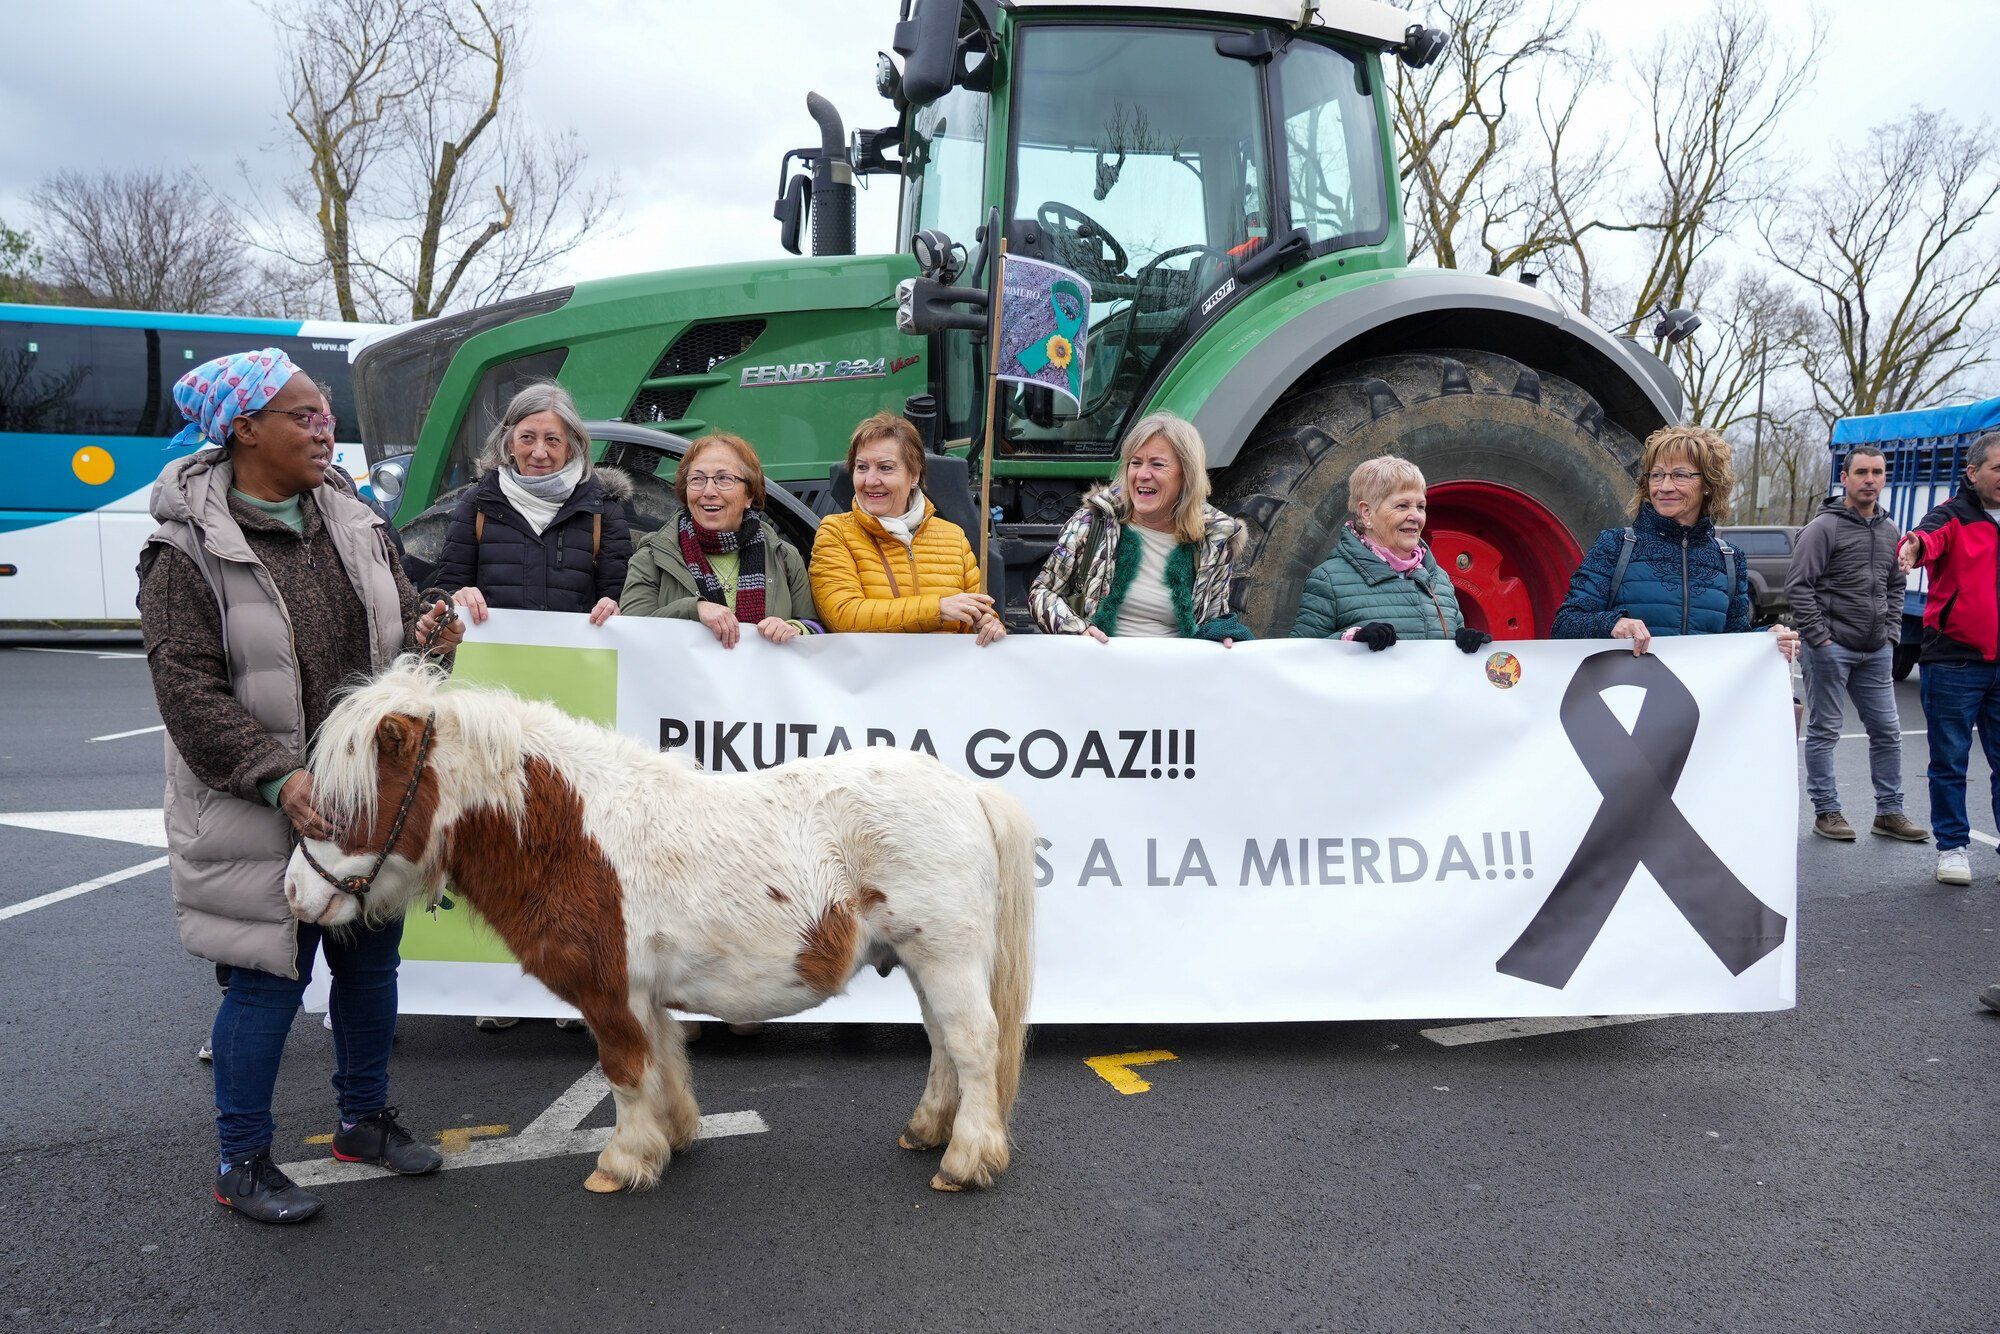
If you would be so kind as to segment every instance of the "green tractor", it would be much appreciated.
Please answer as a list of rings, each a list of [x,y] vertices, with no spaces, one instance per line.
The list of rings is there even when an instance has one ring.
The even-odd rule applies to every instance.
[[[1002,234],[1008,252],[1070,267],[1091,282],[1082,403],[1058,402],[1043,388],[1010,386],[996,400],[991,577],[1017,619],[1027,583],[1085,489],[1108,478],[1122,429],[1148,411],[1165,408],[1193,420],[1207,443],[1216,502],[1247,521],[1250,536],[1237,587],[1245,619],[1262,635],[1288,631],[1307,572],[1334,546],[1352,467],[1383,452],[1411,458],[1431,481],[1428,537],[1474,624],[1504,639],[1546,635],[1585,541],[1622,518],[1643,436],[1680,415],[1681,389],[1663,362],[1528,283],[1407,265],[1385,56],[1420,65],[1439,54],[1444,38],[1374,0],[907,0],[876,79],[896,123],[848,135],[832,105],[809,95],[820,143],[785,155],[776,210],[783,245],[796,254],[809,227],[811,256],[631,276],[576,284],[413,326],[366,348],[355,367],[364,436],[387,484],[417,561],[432,550],[454,490],[472,481],[479,446],[513,391],[536,378],[560,379],[588,418],[624,425],[598,435],[607,460],[638,474],[641,524],[672,514],[666,480],[687,438],[721,427],[754,441],[772,478],[819,514],[845,503],[838,469],[853,424],[884,407],[906,412],[935,453],[929,488],[945,514],[974,518],[986,384],[984,319],[938,304],[987,283]],[[898,254],[854,255],[856,174],[899,177]]]

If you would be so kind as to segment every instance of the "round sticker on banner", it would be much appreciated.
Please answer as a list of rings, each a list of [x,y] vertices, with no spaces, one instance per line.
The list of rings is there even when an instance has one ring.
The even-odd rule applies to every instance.
[[[1498,652],[1489,656],[1485,664],[1486,677],[1498,688],[1508,689],[1520,682],[1522,669],[1519,659],[1511,653]]]

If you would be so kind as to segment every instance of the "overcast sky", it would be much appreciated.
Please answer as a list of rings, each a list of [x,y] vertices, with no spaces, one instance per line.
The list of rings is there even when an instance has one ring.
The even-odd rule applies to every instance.
[[[806,90],[827,94],[854,126],[888,124],[892,109],[872,91],[874,52],[888,45],[897,0],[792,0],[788,3],[699,3],[681,0],[530,0],[533,41],[519,105],[537,128],[577,130],[597,167],[617,173],[622,191],[621,226],[577,253],[553,281],[780,254],[770,213],[782,151],[817,139],[803,106]],[[237,162],[267,191],[295,168],[276,119],[279,107],[269,23],[248,0],[73,0],[65,5],[9,4],[6,70],[0,93],[0,220],[33,226],[25,195],[49,171],[194,166],[234,194],[244,189]],[[1777,26],[1803,31],[1814,8],[1826,16],[1830,40],[1813,86],[1789,116],[1784,147],[1810,172],[1868,129],[1919,102],[1972,120],[2000,118],[2000,83],[1992,72],[2000,41],[2000,0],[1935,0],[1922,6],[1870,0],[1765,0]],[[1585,0],[1583,15],[1615,51],[1644,47],[1668,24],[1697,19],[1706,7],[1695,0]],[[885,249],[892,243],[893,183],[879,177],[862,204],[862,249]]]

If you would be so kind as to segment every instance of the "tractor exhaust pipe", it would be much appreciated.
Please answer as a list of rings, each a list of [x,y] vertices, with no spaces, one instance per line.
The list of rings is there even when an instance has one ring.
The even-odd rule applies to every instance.
[[[821,149],[813,168],[811,220],[812,255],[854,255],[856,248],[856,197],[853,169],[847,155],[846,137],[841,116],[832,103],[817,93],[808,93],[807,110],[821,131]]]

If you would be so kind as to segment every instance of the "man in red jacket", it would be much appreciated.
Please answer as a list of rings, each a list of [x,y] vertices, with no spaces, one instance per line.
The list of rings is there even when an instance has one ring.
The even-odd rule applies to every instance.
[[[1964,482],[1953,499],[1933,509],[1899,545],[1899,566],[1906,572],[1921,566],[1931,571],[1924,618],[1921,697],[1927,721],[1930,758],[1928,777],[1932,816],[1939,852],[1935,879],[1954,886],[1970,884],[1966,791],[1971,735],[1976,724],[1989,768],[2000,772],[2000,431],[1980,436],[1967,450]],[[1996,826],[2000,826],[2000,785],[1991,785]]]

